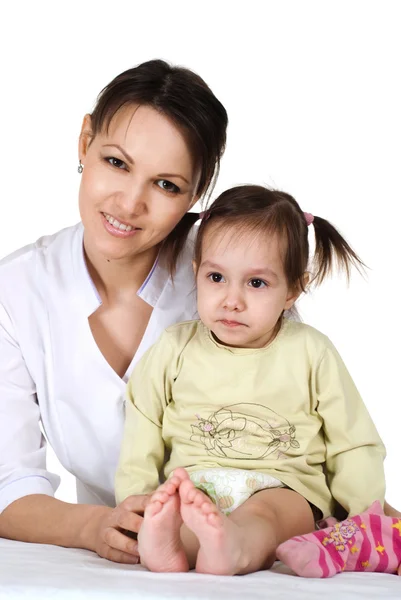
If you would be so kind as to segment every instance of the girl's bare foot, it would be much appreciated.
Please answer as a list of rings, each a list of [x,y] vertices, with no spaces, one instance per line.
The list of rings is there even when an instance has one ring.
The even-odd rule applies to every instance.
[[[138,534],[138,546],[142,564],[152,571],[157,572],[185,572],[189,569],[187,560],[180,536],[180,530],[182,523],[182,518],[180,514],[180,501],[178,490],[180,484],[189,477],[184,469],[177,469],[171,478],[157,489],[152,496],[150,501],[145,510],[143,523]]]
[[[181,515],[184,523],[198,538],[200,545],[196,563],[196,571],[200,573],[207,573],[219,575],[231,575],[243,572],[249,562],[241,528],[218,510],[211,500],[201,491],[196,488],[188,478],[180,482],[179,493],[181,501]]]

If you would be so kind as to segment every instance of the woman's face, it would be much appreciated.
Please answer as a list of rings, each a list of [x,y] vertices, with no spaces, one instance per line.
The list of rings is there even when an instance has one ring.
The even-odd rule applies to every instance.
[[[188,144],[181,132],[165,117],[150,107],[136,105],[123,108],[112,119],[108,132],[102,132],[91,138],[90,116],[85,117],[80,138],[79,153],[83,168],[79,197],[80,214],[85,230],[85,247],[88,254],[112,260],[129,261],[140,254],[155,250],[157,246],[171,231],[197,199],[195,195],[199,176]]]

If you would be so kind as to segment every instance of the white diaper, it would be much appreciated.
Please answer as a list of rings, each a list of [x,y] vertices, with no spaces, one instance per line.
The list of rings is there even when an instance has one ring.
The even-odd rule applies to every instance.
[[[283,483],[271,476],[263,473],[239,469],[212,468],[194,472],[190,474],[190,478],[196,487],[206,493],[224,514],[229,514],[258,491],[271,488],[283,487]]]

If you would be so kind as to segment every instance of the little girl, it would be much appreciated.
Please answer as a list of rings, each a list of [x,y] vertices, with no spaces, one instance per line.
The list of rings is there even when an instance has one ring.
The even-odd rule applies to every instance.
[[[170,327],[139,362],[128,384],[125,431],[116,481],[116,496],[119,503],[129,495],[154,492],[146,509],[138,539],[141,562],[152,571],[185,571],[195,566],[198,572],[222,575],[243,574],[267,568],[274,562],[278,546],[289,539],[315,530],[315,522],[332,514],[335,500],[352,516],[364,511],[375,501],[383,504],[385,487],[383,464],[385,449],[351,378],[332,343],[314,328],[283,316],[310,282],[308,271],[308,226],[313,223],[316,241],[313,280],[320,284],[331,271],[335,259],[348,273],[352,264],[360,268],[362,262],[330,222],[303,212],[291,195],[257,186],[240,186],[224,192],[203,216],[194,249],[194,268],[197,284],[199,319]],[[283,559],[299,554],[296,549],[283,546]],[[303,537],[302,554],[306,544],[314,548],[319,542]],[[158,488],[160,475],[168,480]]]

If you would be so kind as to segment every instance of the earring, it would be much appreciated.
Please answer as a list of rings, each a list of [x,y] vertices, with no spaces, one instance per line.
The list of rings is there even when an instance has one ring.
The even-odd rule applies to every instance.
[[[83,170],[83,166],[81,162],[81,160],[79,160],[78,170],[77,168],[77,170],[79,174],[82,174]]]

